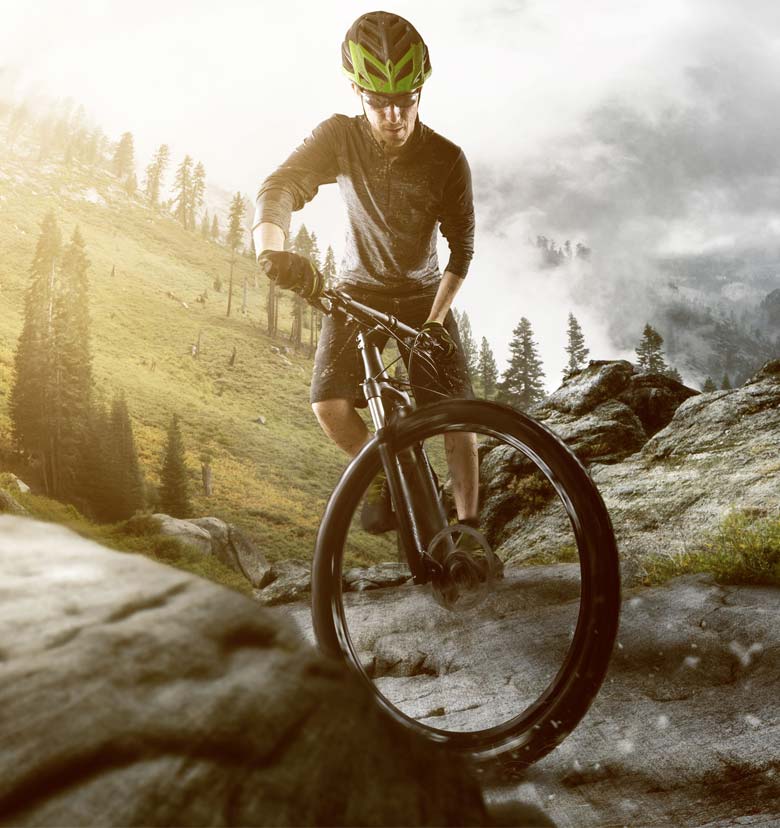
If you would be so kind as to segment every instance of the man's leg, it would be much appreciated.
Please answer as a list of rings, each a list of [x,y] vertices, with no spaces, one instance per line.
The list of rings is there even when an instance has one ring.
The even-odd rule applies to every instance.
[[[316,417],[325,434],[351,458],[356,455],[369,438],[369,432],[364,422],[355,409],[352,401],[345,399],[330,399],[312,403],[312,407]]]
[[[476,434],[464,432],[452,432],[444,435],[446,456],[453,484],[453,493],[459,521],[464,521],[478,518],[479,470]]]

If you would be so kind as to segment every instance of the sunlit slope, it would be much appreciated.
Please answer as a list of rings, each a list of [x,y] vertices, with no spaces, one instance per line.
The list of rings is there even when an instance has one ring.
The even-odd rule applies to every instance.
[[[75,164],[71,170],[9,155],[0,140],[0,441],[7,445],[10,439],[8,404],[13,353],[21,329],[24,292],[42,218],[49,208],[55,211],[65,242],[78,224],[89,252],[94,373],[98,392],[107,399],[120,390],[127,395],[142,465],[148,478],[156,482],[165,427],[174,411],[182,418],[196,514],[214,514],[245,527],[271,558],[308,557],[324,502],[344,463],[339,452],[324,438],[314,420],[308,401],[311,361],[304,354],[285,357],[271,352],[271,346],[285,343],[265,336],[265,279],[249,290],[249,314],[241,316],[241,285],[245,275],[253,285],[256,270],[251,260],[240,256],[236,264],[232,316],[225,318],[230,251],[182,228],[176,221],[144,206],[140,198],[130,199],[109,173],[88,173]],[[205,499],[200,482],[200,456],[205,450],[212,454],[214,495]],[[283,306],[280,332],[289,332],[289,310]],[[219,272],[226,287],[216,294],[211,285]],[[191,348],[201,334],[200,359],[193,359]],[[228,365],[234,346],[238,354],[234,367]],[[205,306],[194,300],[207,289]],[[262,415],[265,425],[254,422]]]

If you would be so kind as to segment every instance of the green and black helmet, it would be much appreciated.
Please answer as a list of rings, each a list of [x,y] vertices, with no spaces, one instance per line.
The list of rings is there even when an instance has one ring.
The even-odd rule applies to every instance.
[[[382,94],[408,93],[420,88],[430,75],[432,71],[427,47],[416,29],[406,20],[400,16],[382,11],[366,13],[357,19],[346,34],[342,47],[342,64],[344,73],[359,87],[365,90]]]

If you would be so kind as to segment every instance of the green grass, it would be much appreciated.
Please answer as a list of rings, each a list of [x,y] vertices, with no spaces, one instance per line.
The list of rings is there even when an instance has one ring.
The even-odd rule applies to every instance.
[[[644,562],[648,575],[645,583],[658,584],[678,575],[701,572],[711,573],[719,583],[729,584],[780,585],[780,516],[758,517],[749,511],[736,511],[728,515],[717,529],[708,535],[692,550],[681,554],[657,556]]]
[[[0,124],[0,307],[0,450],[11,450],[11,427],[8,409],[14,351],[22,324],[23,301],[41,221],[47,210],[54,209],[65,242],[78,224],[85,239],[90,265],[91,336],[97,396],[107,401],[118,391],[126,393],[143,472],[156,485],[167,423],[174,411],[181,416],[195,514],[217,516],[244,529],[269,560],[311,557],[316,529],[327,497],[344,466],[345,458],[322,434],[308,405],[311,359],[304,353],[287,355],[290,364],[270,349],[287,341],[265,335],[265,279],[255,285],[256,267],[252,261],[239,256],[234,273],[233,314],[226,319],[227,287],[219,295],[212,290],[217,272],[228,286],[229,250],[184,229],[173,219],[127,197],[109,172],[37,162],[37,149],[20,140],[11,154]],[[213,495],[208,499],[202,494],[199,459],[205,451],[212,455]],[[290,301],[283,300],[279,330],[286,334],[290,328]],[[243,277],[249,280],[249,313],[240,315]],[[94,205],[82,197],[93,188],[108,202]],[[201,333],[201,359],[193,359],[189,349]],[[193,301],[206,288],[209,296],[205,306]],[[238,351],[235,367],[227,366],[234,345]],[[59,513],[51,518],[63,523],[69,516]],[[253,422],[262,414],[268,424]]]

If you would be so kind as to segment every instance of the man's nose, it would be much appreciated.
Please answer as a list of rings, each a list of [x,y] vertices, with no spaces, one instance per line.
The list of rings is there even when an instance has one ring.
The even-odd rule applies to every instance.
[[[401,115],[401,111],[399,107],[395,105],[390,105],[383,110],[385,119],[391,123],[396,123],[400,121]]]

